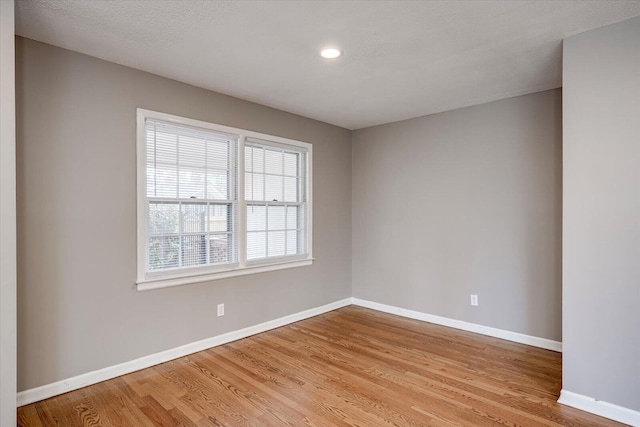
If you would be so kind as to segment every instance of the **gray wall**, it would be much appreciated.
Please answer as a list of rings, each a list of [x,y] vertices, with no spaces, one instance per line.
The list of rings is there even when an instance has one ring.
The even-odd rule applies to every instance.
[[[563,323],[564,346],[563,365],[563,389],[640,411],[640,132],[640,17],[588,32],[566,39],[564,43],[564,110]]]
[[[353,297],[554,340],[561,340],[561,90],[554,90],[356,131],[353,138],[353,240]],[[470,306],[470,293],[479,294],[479,307]]]
[[[14,6],[14,1],[1,1],[0,6],[0,426],[16,426],[16,363],[17,318],[16,311],[17,276],[16,265],[16,169],[15,152],[16,148],[15,131],[15,79]]]
[[[31,388],[345,298],[351,296],[351,158],[350,131],[29,40],[17,38],[18,172],[18,277],[18,330],[19,390]],[[136,277],[136,186],[135,159],[136,137],[136,106],[309,142],[314,146],[314,254],[316,260],[313,266],[140,293],[133,288]],[[215,309],[217,303],[226,303],[226,315],[217,319]]]

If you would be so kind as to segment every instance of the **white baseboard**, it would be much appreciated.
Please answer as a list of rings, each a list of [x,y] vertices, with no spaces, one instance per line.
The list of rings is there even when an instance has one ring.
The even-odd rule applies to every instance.
[[[83,374],[53,383],[22,391],[17,394],[17,405],[21,406],[94,384],[204,350],[276,328],[353,304],[364,307],[405,317],[517,342],[560,352],[562,348],[562,343],[545,339],[433,315],[355,298],[347,298],[339,301],[293,314],[252,326],[174,348],[119,364]]]
[[[17,406],[22,406],[149,367],[217,346],[296,322],[353,304],[379,311],[450,327],[560,352],[562,351],[562,343],[555,341],[475,324],[355,298],[347,298],[342,300],[220,335],[129,361],[21,392],[17,393]],[[568,391],[562,390],[558,402],[562,404],[633,426],[640,426],[640,412]]]
[[[610,419],[636,427],[640,426],[640,412],[595,399],[587,396],[568,391],[563,389],[558,400],[558,403]]]
[[[428,322],[467,331],[511,341],[533,346],[558,352],[562,352],[562,343],[557,341],[504,330],[462,321],[434,315],[411,310],[356,298],[352,298],[352,304],[376,310],[409,318]]]
[[[195,342],[112,366],[101,369],[35,388],[22,391],[17,394],[17,406],[21,406],[48,398],[146,368],[194,353],[273,329],[328,312],[351,304],[351,297],[328,304],[289,315],[245,328]]]

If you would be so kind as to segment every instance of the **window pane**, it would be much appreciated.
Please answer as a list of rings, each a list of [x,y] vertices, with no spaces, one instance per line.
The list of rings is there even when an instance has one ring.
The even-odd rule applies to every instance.
[[[210,205],[209,210],[208,227],[207,231],[212,232],[225,232],[232,231],[233,219],[233,212],[232,205],[228,204],[229,205]]]
[[[266,254],[266,232],[247,232],[247,259],[265,258]]]
[[[149,269],[153,270],[179,267],[179,261],[180,237],[151,237],[149,240]]]
[[[154,165],[156,160],[155,154],[156,146],[154,139],[155,129],[154,131],[154,126],[147,125],[146,130],[146,158],[147,166]]]
[[[259,173],[264,173],[264,149],[260,147],[253,147],[252,153],[253,155],[251,161],[251,169],[254,173],[258,172]]]
[[[296,202],[301,201],[298,196],[298,178],[284,177],[284,201],[292,202]]]
[[[294,229],[301,228],[301,212],[302,208],[298,206],[287,206],[287,220],[286,229]]]
[[[268,230],[281,230],[285,229],[285,206],[268,206]]]
[[[244,190],[244,196],[245,200],[256,200],[254,197],[254,191],[253,174],[251,173],[245,173],[244,182],[245,187]]]
[[[279,150],[265,149],[265,173],[283,175],[283,153]]]
[[[253,151],[253,147],[249,146],[245,146],[245,163],[244,168],[245,166],[245,171],[249,172],[253,171],[253,165],[252,161]]]
[[[181,207],[182,233],[192,233],[196,232],[201,233],[206,231],[206,221],[207,205],[203,203],[191,204],[183,203]]]
[[[283,201],[283,180],[282,176],[265,175],[265,201]]]
[[[156,161],[159,164],[166,164],[173,165],[177,164],[177,135],[167,133],[157,130],[155,134],[155,138],[153,141],[155,145]]]
[[[179,161],[180,165],[199,167],[205,167],[205,139],[197,138],[186,136],[178,136],[178,147]]]
[[[156,185],[155,194],[151,195],[153,197],[168,197],[173,198],[177,197],[177,166],[167,166],[163,165],[161,166],[157,166],[156,171]]]
[[[287,255],[292,255],[297,254],[302,252],[299,248],[299,238],[298,240],[299,232],[297,231],[286,231],[287,246],[286,251]]]
[[[155,166],[148,166],[146,170],[146,191],[147,197],[156,197],[156,171]]]
[[[179,198],[196,198],[203,199],[205,196],[204,189],[205,191],[205,174],[204,169],[185,168],[181,167],[179,171]]]
[[[285,231],[278,231],[274,232],[268,232],[268,256],[281,256],[285,255]]]
[[[266,230],[266,206],[259,206],[251,205],[247,207],[247,231],[261,231]]]
[[[229,170],[229,150],[230,152],[229,142],[217,141],[213,141],[209,140],[207,143],[207,167],[211,168]]]
[[[299,153],[292,153],[284,152],[284,174],[290,176],[299,176],[298,167],[298,163]]]
[[[222,235],[212,235],[208,236],[209,240],[210,252],[210,262],[213,263],[233,262],[233,247],[232,236],[227,234]]]
[[[259,175],[247,173],[245,176],[245,200],[253,200],[260,201],[264,200],[264,175]]]
[[[151,202],[149,205],[149,216],[148,227],[150,235],[157,235],[177,233],[179,232],[179,205],[176,203],[159,203]]]
[[[183,266],[191,266],[205,264],[207,263],[206,242],[206,235],[202,234],[203,235],[198,235],[182,236],[182,262]]]
[[[206,197],[209,199],[226,200],[230,199],[228,183],[228,172],[224,171],[213,170],[209,170],[207,173],[207,193]]]

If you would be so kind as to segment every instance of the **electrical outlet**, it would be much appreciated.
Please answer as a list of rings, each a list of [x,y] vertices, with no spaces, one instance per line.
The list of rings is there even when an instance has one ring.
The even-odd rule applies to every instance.
[[[478,295],[472,294],[471,293],[470,299],[471,305],[474,306],[478,306]]]
[[[224,312],[225,308],[224,309],[224,304],[218,304],[217,307],[217,317],[224,316]]]

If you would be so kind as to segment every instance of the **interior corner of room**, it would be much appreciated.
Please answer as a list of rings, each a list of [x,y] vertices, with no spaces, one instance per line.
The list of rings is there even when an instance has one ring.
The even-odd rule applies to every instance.
[[[1,1],[0,8],[1,193],[1,346],[2,394],[0,424],[15,416],[15,388],[19,403],[24,404],[351,304],[562,352],[562,403],[640,426],[640,269],[640,16],[563,39],[562,87],[354,130],[240,99],[20,36],[14,38],[13,2]],[[313,265],[142,292],[136,291],[136,108],[143,108],[307,142],[313,146]],[[222,317],[216,316],[217,305],[224,304]]]

